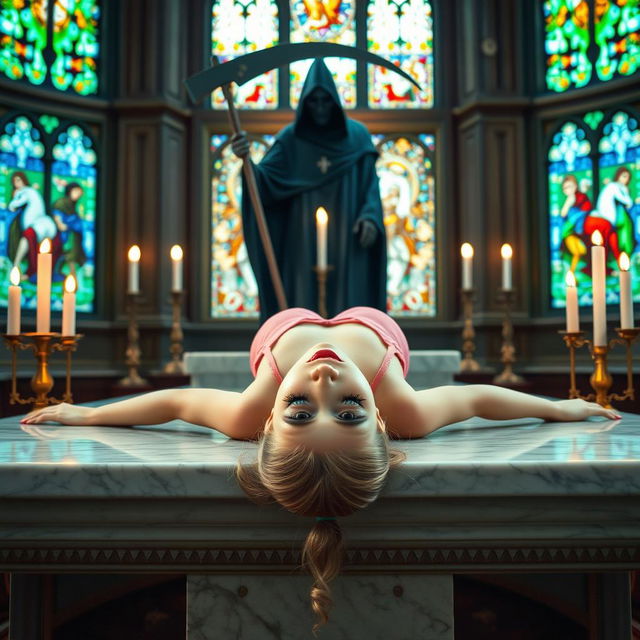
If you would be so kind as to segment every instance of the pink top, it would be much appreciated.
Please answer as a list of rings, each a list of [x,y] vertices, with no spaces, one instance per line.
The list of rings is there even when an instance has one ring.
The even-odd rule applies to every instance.
[[[291,328],[300,324],[316,324],[324,326],[333,326],[350,323],[362,324],[375,332],[387,347],[387,352],[371,383],[371,387],[374,392],[386,372],[393,355],[397,356],[402,366],[405,378],[409,368],[409,347],[405,336],[397,323],[384,312],[370,307],[353,307],[342,312],[331,319],[325,319],[315,312],[302,308],[291,308],[271,316],[259,329],[252,342],[250,350],[250,361],[251,371],[255,378],[262,356],[266,357],[277,383],[282,383],[283,377],[276,363],[271,350],[281,336]]]

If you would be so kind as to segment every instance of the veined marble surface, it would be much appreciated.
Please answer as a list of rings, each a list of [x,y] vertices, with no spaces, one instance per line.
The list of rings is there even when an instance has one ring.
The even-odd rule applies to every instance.
[[[429,497],[640,495],[640,415],[624,414],[621,421],[594,420],[577,423],[544,423],[536,419],[498,422],[474,419],[448,426],[420,440],[394,441],[393,446],[407,452],[407,462],[391,473],[382,496]],[[178,421],[156,426],[113,427],[87,427],[51,425],[21,425],[17,416],[0,420],[0,498],[34,497],[209,497],[234,498],[243,496],[233,477],[233,469],[239,456],[248,461],[254,460],[257,444],[231,440],[215,431]]]

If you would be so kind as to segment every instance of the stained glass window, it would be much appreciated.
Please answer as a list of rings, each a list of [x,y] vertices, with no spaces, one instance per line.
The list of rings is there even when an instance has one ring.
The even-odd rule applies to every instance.
[[[0,282],[8,282],[9,272],[14,265],[19,266],[22,276],[22,306],[26,309],[36,309],[36,259],[38,244],[47,237],[52,241],[54,258],[52,284],[52,308],[59,311],[62,307],[62,283],[67,273],[75,273],[78,281],[77,311],[90,312],[94,310],[95,278],[96,155],[91,140],[78,125],[59,128],[50,135],[26,116],[20,115],[5,122],[0,129]],[[0,306],[7,305],[7,288],[0,286]],[[55,120],[50,116],[43,116],[47,123]]]
[[[396,316],[434,316],[436,311],[435,214],[435,186],[433,162],[435,140],[433,135],[422,134],[414,136],[372,136],[380,155],[377,165],[387,238],[387,311]]]
[[[607,251],[607,303],[618,303],[617,260],[622,250],[630,257],[635,300],[640,300],[640,254],[638,250],[640,238],[640,135],[637,119],[621,110],[602,121],[593,132],[579,123],[586,121],[588,114],[577,120],[566,123],[554,134],[548,156],[549,215],[551,272],[551,306],[557,308],[565,307],[565,277],[567,271],[572,271],[576,277],[579,303],[586,306],[592,303],[590,258],[591,235],[596,229],[602,233]]]
[[[640,63],[640,0],[546,0],[541,1],[545,24],[546,84],[548,89],[559,92],[584,86],[594,80],[607,81],[615,77],[631,75],[637,71]],[[595,47],[590,49],[592,24]]]
[[[98,0],[59,0],[53,4],[53,10],[49,11],[49,0],[0,0],[0,71],[9,78],[16,80],[26,78],[31,84],[42,85],[49,76],[50,86],[63,91],[72,91],[80,95],[95,95],[98,90],[98,79],[97,68],[99,52],[100,6]],[[49,70],[45,60],[51,49],[53,62]]]
[[[292,43],[307,42],[329,42],[351,46],[356,45],[355,11],[355,0],[324,0],[312,2],[301,0],[291,0],[291,26],[290,39]],[[326,63],[333,77],[344,108],[352,108],[356,106],[356,63],[353,59],[327,58]],[[290,102],[292,107],[297,106],[303,83],[312,60],[301,60],[290,65]]]
[[[273,0],[214,0],[212,7],[212,54],[217,55],[222,63],[234,57],[272,46],[278,43],[278,12],[277,3]],[[235,101],[238,106],[254,109],[272,109],[278,107],[278,71],[274,69],[251,80],[236,89]],[[212,95],[212,104],[215,109],[226,109],[226,104],[221,89],[217,89]]]
[[[211,286],[211,316],[215,318],[232,317],[257,317],[259,308],[257,284],[249,260],[243,237],[240,205],[242,190],[242,161],[232,153],[227,135],[213,135],[211,139],[212,178],[211,187],[212,200],[211,211],[211,267],[212,271]],[[273,141],[273,136],[266,136],[259,138],[251,136],[251,157],[254,162],[259,162]]]
[[[368,65],[369,82],[368,87],[368,105],[373,108],[422,107],[431,107],[433,103],[433,34],[431,4],[426,0],[374,0],[368,3],[368,14],[367,29],[369,50],[390,60],[412,76],[424,88],[420,92],[412,84],[383,67]]]

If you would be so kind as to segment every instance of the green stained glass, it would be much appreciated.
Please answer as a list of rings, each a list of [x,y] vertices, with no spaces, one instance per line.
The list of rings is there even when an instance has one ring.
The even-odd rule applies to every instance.
[[[542,5],[545,27],[545,47],[547,68],[546,75],[546,84],[549,89],[558,92],[563,92],[572,88],[582,87],[589,83],[592,73],[592,64],[587,55],[590,42],[589,29],[589,4],[584,0],[543,0]]]
[[[51,79],[55,88],[65,91],[70,88],[79,95],[87,95],[96,94],[98,90],[98,73],[100,9],[98,0],[58,0],[55,4],[53,19],[53,47],[55,59],[51,67]]]
[[[0,0],[0,72],[10,79],[17,80],[25,78],[34,85],[41,85],[47,77],[47,68],[43,54],[47,45],[48,0]]]
[[[609,80],[617,75],[626,76],[633,74],[637,71],[640,64],[640,0],[610,0],[606,2],[600,0],[595,3],[595,41],[598,47],[598,57],[595,65],[598,78],[603,81]]]
[[[426,0],[373,0],[368,3],[367,36],[369,50],[392,61],[412,76],[422,86],[422,91],[417,91],[415,87],[399,76],[382,67],[375,65],[368,65],[368,96],[369,106],[373,108],[404,108],[431,107],[433,103],[433,30],[431,4]]]
[[[38,120],[41,125],[42,125],[46,132],[50,134],[54,129],[58,127],[59,121],[57,117],[48,115],[42,115]]]
[[[589,125],[591,129],[597,129],[605,114],[601,111],[594,111],[588,113],[584,115],[584,121]]]
[[[212,54],[219,56],[220,62],[224,62],[237,56],[273,46],[278,43],[278,4],[272,0],[214,0],[212,7],[212,17],[211,42]],[[278,71],[274,69],[251,80],[241,86],[235,87],[235,101],[238,106],[251,109],[273,109],[278,107]],[[217,109],[226,109],[226,102],[221,90],[217,89],[212,96],[212,106]]]

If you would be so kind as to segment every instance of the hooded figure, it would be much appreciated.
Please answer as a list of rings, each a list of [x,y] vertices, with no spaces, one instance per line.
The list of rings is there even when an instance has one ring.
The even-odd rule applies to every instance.
[[[259,164],[254,166],[258,187],[289,307],[302,307],[318,311],[318,292],[316,274],[316,229],[315,212],[321,205],[328,213],[327,263],[332,267],[327,276],[327,312],[330,317],[351,306],[370,306],[386,311],[386,242],[381,201],[375,165],[377,154],[365,125],[345,117],[332,76],[322,60],[318,59],[311,66],[303,87],[295,121],[278,133],[272,146]],[[258,283],[262,322],[279,310],[249,196],[242,201],[243,230],[250,261]],[[248,193],[243,181],[243,193]]]

